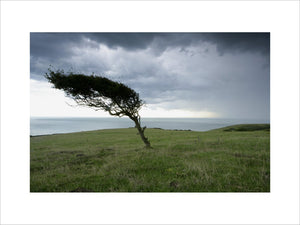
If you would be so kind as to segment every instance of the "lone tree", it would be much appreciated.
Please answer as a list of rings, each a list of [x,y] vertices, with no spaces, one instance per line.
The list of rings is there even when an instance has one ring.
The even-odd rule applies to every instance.
[[[119,117],[128,116],[132,120],[133,120],[141,138],[145,144],[145,147],[151,148],[149,140],[145,137],[144,132],[147,127],[141,127],[140,117],[138,112],[145,103],[139,98],[139,94],[132,89],[122,83],[113,81],[107,78],[93,75],[89,76],[82,74],[75,74],[71,73],[65,74],[63,70],[52,71],[50,68],[45,75],[48,81],[54,85],[54,88],[59,89],[64,91],[68,97],[72,98],[78,105],[91,107],[96,110],[101,110],[107,111],[110,115]]]

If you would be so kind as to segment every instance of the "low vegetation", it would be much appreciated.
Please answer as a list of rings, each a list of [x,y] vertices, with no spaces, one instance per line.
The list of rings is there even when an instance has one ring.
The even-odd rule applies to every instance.
[[[136,128],[103,130],[84,132],[39,136],[30,137],[30,192],[37,192],[270,192],[270,125],[239,125],[203,132],[177,130],[147,129],[146,135],[151,139],[153,148],[145,148],[139,138]]]

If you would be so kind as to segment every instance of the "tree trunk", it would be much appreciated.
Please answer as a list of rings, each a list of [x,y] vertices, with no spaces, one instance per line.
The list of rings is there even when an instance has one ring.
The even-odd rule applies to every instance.
[[[149,141],[144,135],[144,129],[145,131],[146,127],[141,128],[139,119],[136,117],[132,117],[134,118],[131,118],[135,123],[137,130],[138,128],[139,134],[141,137],[141,138],[145,144],[146,149],[147,148],[151,148],[150,142]]]

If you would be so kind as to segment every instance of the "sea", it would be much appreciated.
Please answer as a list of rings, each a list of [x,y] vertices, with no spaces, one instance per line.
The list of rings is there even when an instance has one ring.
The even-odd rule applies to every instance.
[[[41,135],[87,131],[104,129],[127,128],[135,126],[133,121],[128,118],[122,117],[123,118],[113,117],[30,117],[30,135],[34,136],[37,135]],[[142,118],[141,120],[142,126],[146,126],[148,128],[158,128],[176,130],[206,131],[223,127],[232,125],[241,124],[251,124],[270,123],[270,121],[265,119],[236,119],[214,118]]]

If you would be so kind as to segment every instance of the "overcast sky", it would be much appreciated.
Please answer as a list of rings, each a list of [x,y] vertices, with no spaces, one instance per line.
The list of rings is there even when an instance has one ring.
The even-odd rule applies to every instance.
[[[124,83],[139,93],[141,98],[146,101],[146,106],[140,114],[145,117],[209,117],[269,119],[270,109],[270,33],[30,33],[30,65],[31,87],[31,116],[107,116],[105,112],[94,112],[92,109],[68,106],[76,104],[64,96],[63,92],[53,89],[43,76],[51,64],[54,69],[62,69],[76,73],[83,73],[89,75],[93,73]]]

